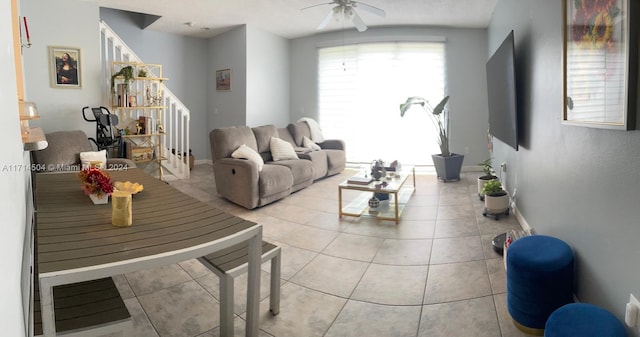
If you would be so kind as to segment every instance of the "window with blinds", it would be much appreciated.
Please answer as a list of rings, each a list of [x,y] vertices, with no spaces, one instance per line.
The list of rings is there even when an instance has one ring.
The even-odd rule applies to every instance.
[[[432,165],[431,156],[440,152],[436,139],[436,130],[428,116],[428,112],[416,106],[407,112],[404,117],[400,117],[399,105],[411,96],[419,96],[427,98],[432,105],[436,105],[445,95],[445,44],[441,42],[395,43],[372,43],[349,45],[319,49],[318,67],[319,95],[319,120],[325,138],[343,139],[347,147],[347,162],[368,163],[375,159],[382,159],[388,162],[395,160],[407,165]]]

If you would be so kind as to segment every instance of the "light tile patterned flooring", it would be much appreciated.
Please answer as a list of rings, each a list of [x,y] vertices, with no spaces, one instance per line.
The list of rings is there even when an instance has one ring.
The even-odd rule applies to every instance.
[[[330,337],[343,336],[489,336],[526,336],[514,327],[506,309],[506,284],[502,258],[492,250],[491,241],[495,235],[520,226],[513,215],[496,220],[482,216],[483,204],[477,197],[476,172],[463,173],[461,181],[445,183],[437,180],[433,174],[418,174],[416,180],[417,188],[399,224],[367,218],[337,217],[337,185],[356,171],[350,170],[317,182],[311,186],[277,202],[255,210],[246,210],[219,197],[216,193],[211,164],[196,165],[189,180],[170,182],[174,187],[198,199],[236,215],[262,224],[265,239],[282,247],[282,282],[280,315],[272,317],[268,309],[269,262],[262,266],[260,336]],[[195,260],[178,264],[116,276],[116,282],[134,319],[134,336],[219,337],[218,278]],[[236,279],[235,334],[243,337],[246,288],[246,274]]]

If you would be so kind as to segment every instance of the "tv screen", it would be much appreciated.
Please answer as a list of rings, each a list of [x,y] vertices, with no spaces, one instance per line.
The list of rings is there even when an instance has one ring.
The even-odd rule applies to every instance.
[[[518,121],[516,87],[515,58],[514,33],[512,30],[486,63],[488,99],[489,121],[489,133],[515,149],[518,150]]]

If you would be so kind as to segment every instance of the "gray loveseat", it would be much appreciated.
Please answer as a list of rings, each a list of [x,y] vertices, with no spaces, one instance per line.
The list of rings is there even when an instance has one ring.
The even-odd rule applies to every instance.
[[[267,125],[251,128],[247,126],[237,126],[214,129],[209,133],[214,175],[218,194],[231,201],[248,209],[263,206],[287,196],[292,193],[311,185],[314,181],[324,177],[336,174],[344,170],[346,163],[345,144],[340,140],[327,140],[318,144],[322,150],[313,151],[302,146],[304,137],[311,138],[309,126],[305,122],[291,123],[285,128],[278,128],[273,125]],[[270,142],[272,137],[279,138],[291,144],[296,152],[298,158],[274,161],[271,153]],[[264,161],[264,167],[260,170],[257,164],[250,160],[233,158],[231,154],[243,144],[256,151]]]
[[[75,130],[71,131],[59,131],[45,134],[48,144],[47,148],[37,151],[33,153],[34,164],[38,167],[38,171],[70,171],[80,170],[81,166],[80,157],[80,152],[94,151],[91,143],[86,134],[80,130]],[[107,158],[106,169],[110,169],[121,170],[127,168],[135,168],[136,166],[134,162],[128,159],[122,158]]]

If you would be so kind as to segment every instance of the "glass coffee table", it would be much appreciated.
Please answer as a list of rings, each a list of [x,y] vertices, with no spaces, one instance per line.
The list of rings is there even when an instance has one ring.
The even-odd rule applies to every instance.
[[[414,167],[403,167],[401,171],[395,172],[387,172],[387,176],[382,178],[378,181],[374,180],[370,181],[365,175],[364,171],[357,174],[348,180],[343,182],[338,185],[339,200],[338,199],[339,217],[346,216],[360,217],[363,216],[371,216],[383,220],[391,220],[398,224],[400,216],[410,198],[415,190],[415,171]],[[369,201],[375,194],[388,195],[388,200],[381,201],[379,206],[375,208],[369,207]],[[343,190],[347,190],[362,191],[355,198],[343,206]],[[384,182],[388,184],[385,186],[379,186]],[[411,183],[407,183],[409,177],[411,177]]]

